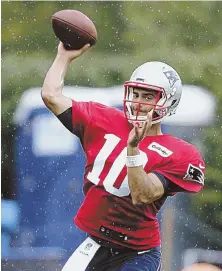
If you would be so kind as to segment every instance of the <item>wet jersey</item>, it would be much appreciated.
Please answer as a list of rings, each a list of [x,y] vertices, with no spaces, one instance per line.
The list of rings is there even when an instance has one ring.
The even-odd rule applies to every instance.
[[[85,195],[84,200],[75,217],[75,222],[79,228],[91,235],[113,243],[119,245],[137,250],[145,250],[160,245],[160,235],[158,222],[156,215],[168,195],[172,195],[179,191],[185,191],[193,193],[197,192],[203,187],[204,179],[204,163],[198,150],[192,145],[180,139],[168,134],[156,136],[147,136],[140,142],[139,147],[140,153],[143,158],[143,166],[146,173],[155,172],[164,176],[175,185],[175,190],[168,191],[162,198],[151,204],[133,205],[127,178],[127,169],[125,164],[127,151],[127,139],[132,126],[125,118],[123,112],[115,108],[92,102],[77,102],[73,101],[72,110],[73,133],[79,138],[86,155],[86,160],[83,189]]]

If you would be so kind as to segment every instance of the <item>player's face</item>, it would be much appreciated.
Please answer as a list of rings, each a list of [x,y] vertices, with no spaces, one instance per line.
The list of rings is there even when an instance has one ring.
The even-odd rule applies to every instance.
[[[148,112],[150,112],[154,107],[157,101],[157,92],[153,90],[149,90],[145,89],[134,88],[133,91],[133,97],[131,106],[132,108],[133,114],[136,115],[138,114],[140,116],[146,116]],[[143,103],[148,103],[146,104],[141,104]]]

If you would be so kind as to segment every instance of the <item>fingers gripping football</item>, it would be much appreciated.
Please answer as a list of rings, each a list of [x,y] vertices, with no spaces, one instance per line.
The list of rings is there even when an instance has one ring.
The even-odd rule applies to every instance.
[[[60,55],[64,56],[70,61],[71,61],[77,58],[85,52],[90,46],[90,44],[87,44],[85,45],[81,48],[77,50],[66,50],[63,43],[61,41],[58,46],[58,55]]]

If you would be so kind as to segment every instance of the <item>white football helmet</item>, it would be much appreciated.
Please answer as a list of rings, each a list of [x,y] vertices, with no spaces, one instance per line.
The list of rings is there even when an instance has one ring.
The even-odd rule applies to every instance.
[[[130,79],[131,80],[124,83],[125,92],[124,90],[124,110],[126,118],[131,122],[137,122],[142,123],[147,120],[147,116],[141,116],[137,115],[133,115],[131,106],[133,102],[138,104],[138,113],[140,108],[141,104],[145,104],[149,105],[154,106],[152,118],[152,123],[154,124],[160,122],[165,116],[169,116],[175,113],[181,98],[182,90],[182,83],[180,77],[176,71],[170,66],[164,63],[155,61],[145,63],[137,68],[133,73]],[[137,88],[153,90],[158,92],[156,103],[152,104],[148,102],[136,102],[132,101],[133,97],[133,88]]]

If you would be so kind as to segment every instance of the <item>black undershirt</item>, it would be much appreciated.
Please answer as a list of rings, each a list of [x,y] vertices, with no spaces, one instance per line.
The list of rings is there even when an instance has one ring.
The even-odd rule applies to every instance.
[[[73,132],[72,117],[72,107],[69,108],[62,113],[58,115],[57,116],[57,117],[64,126],[71,132]]]

